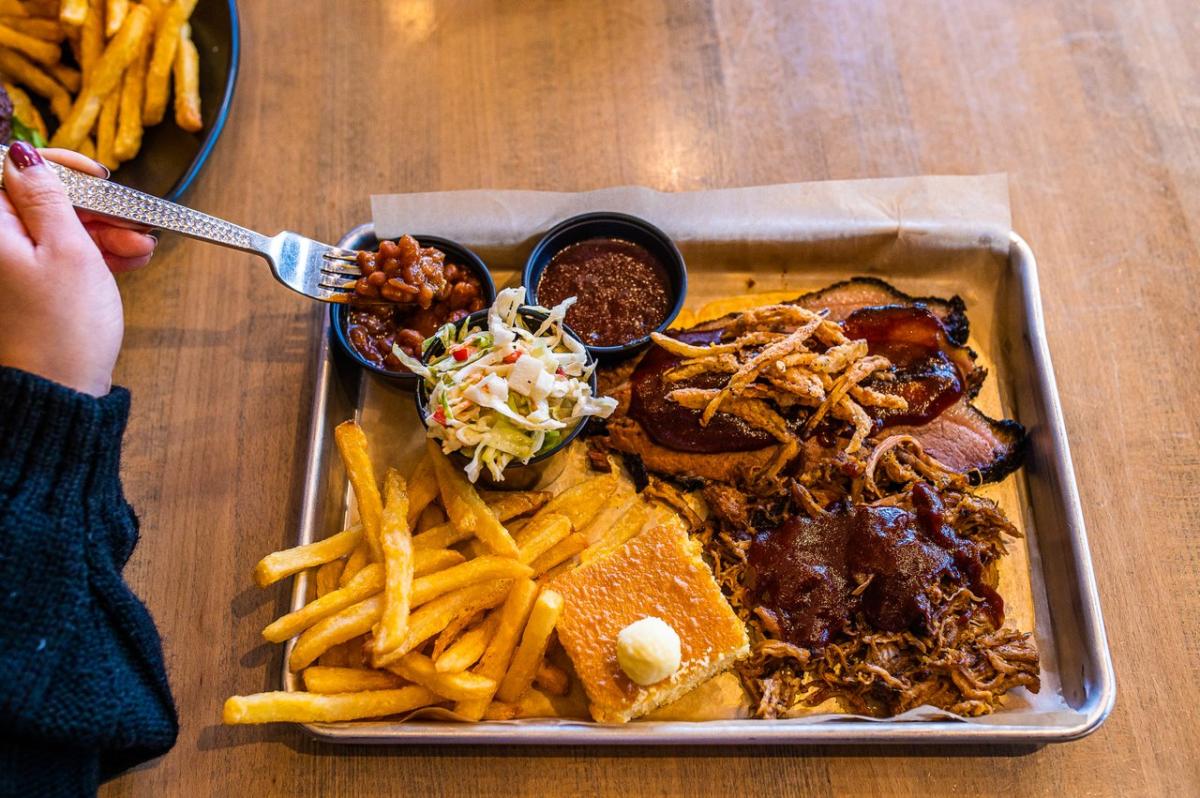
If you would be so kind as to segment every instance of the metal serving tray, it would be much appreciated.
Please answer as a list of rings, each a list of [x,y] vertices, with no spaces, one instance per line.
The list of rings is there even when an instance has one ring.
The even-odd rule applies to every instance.
[[[1018,472],[1034,588],[1041,594],[1038,621],[1049,620],[1050,636],[1039,632],[1039,644],[1057,663],[1063,699],[1070,709],[1029,723],[1006,722],[1000,712],[984,724],[952,720],[874,721],[850,718],[815,724],[783,720],[652,721],[615,725],[559,721],[489,722],[466,724],[427,720],[305,725],[314,738],[337,743],[411,744],[424,743],[567,745],[590,744],[682,745],[952,743],[1036,745],[1077,739],[1095,730],[1108,716],[1115,699],[1115,683],[1044,326],[1034,253],[1023,239],[1011,233],[1009,256],[999,275],[988,275],[967,310],[973,321],[982,312],[1000,333],[993,337],[991,357],[1006,411],[1028,427],[1031,445],[1025,467]],[[364,396],[400,409],[407,397],[356,366],[331,342],[327,313],[316,354],[316,376],[299,539],[303,545],[343,527],[350,491],[330,434],[337,423],[363,412]],[[720,249],[683,248],[694,283],[706,270],[724,269]],[[490,261],[498,287],[520,279],[512,270],[527,253],[514,251]],[[374,226],[367,224],[352,230],[339,244],[345,248],[375,248]],[[868,270],[812,264],[812,286]],[[932,275],[923,293],[956,293],[954,282]],[[303,573],[294,582],[292,610],[302,606],[310,588]],[[902,289],[922,291],[925,274],[910,274],[894,276]],[[792,259],[783,252],[792,273],[806,270],[803,250]],[[284,668],[284,689],[300,690],[299,680]],[[412,436],[421,434],[413,417]]]

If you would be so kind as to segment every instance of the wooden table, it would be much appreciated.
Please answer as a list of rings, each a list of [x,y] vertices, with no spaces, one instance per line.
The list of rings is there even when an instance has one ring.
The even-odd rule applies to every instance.
[[[1194,0],[815,2],[402,2],[257,0],[243,4],[243,70],[228,130],[189,202],[267,232],[288,227],[330,240],[369,216],[368,194],[481,187],[580,190],[625,183],[675,190],[834,178],[1008,171],[1016,226],[1039,254],[1048,328],[1118,675],[1119,703],[1106,725],[1083,741],[1034,751],[973,748],[634,750],[431,748],[360,749],[317,746],[294,728],[222,728],[218,712],[226,695],[275,687],[280,649],[259,644],[258,630],[286,605],[288,590],[250,588],[249,569],[260,555],[294,541],[319,310],[272,284],[259,261],[183,240],[165,240],[154,266],[122,281],[129,326],[117,377],[135,395],[124,465],[127,492],[142,517],[143,539],[126,573],[159,622],[183,727],[174,751],[107,786],[107,796],[144,795],[756,794],[1179,795],[1200,793],[1200,621],[1200,504],[1199,337],[1200,281],[1200,12]]]

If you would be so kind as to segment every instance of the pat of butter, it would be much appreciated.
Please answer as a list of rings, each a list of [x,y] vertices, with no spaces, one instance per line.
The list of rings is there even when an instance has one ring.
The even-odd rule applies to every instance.
[[[642,686],[649,686],[669,677],[678,670],[681,660],[681,643],[678,634],[664,621],[656,617],[646,617],[630,624],[620,631],[617,637],[617,659],[620,667],[632,681]]]

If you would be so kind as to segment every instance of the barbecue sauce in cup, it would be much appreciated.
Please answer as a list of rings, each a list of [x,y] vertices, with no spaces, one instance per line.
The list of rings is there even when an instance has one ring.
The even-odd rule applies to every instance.
[[[538,303],[549,308],[572,296],[578,299],[566,314],[566,324],[589,346],[619,346],[645,337],[665,321],[671,309],[672,297],[668,273],[657,257],[642,245],[616,238],[592,238],[568,246],[554,255],[542,273],[537,286]]]

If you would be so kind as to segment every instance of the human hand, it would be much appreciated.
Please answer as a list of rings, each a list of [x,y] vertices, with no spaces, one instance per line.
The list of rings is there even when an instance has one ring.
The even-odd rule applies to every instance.
[[[112,370],[123,338],[123,315],[121,301],[113,275],[141,267],[149,261],[157,241],[150,235],[89,214],[75,213],[56,174],[43,161],[44,156],[69,167],[104,178],[105,168],[81,155],[63,150],[37,150],[21,142],[13,142],[3,165],[4,190],[0,194],[0,365],[19,368],[97,397],[110,391]]]

